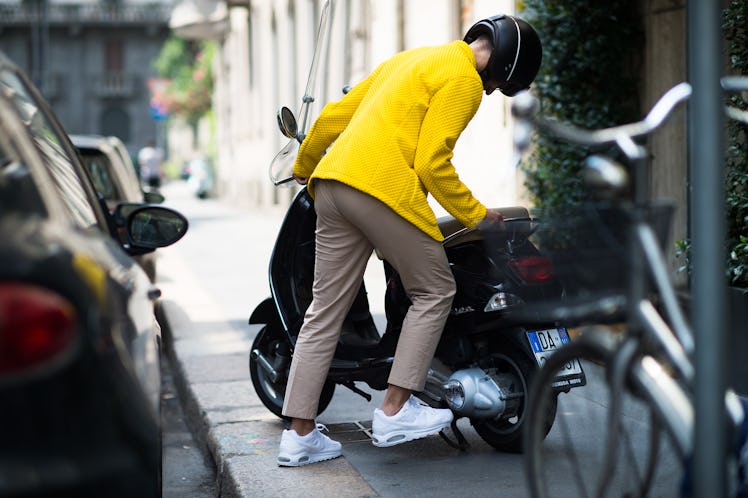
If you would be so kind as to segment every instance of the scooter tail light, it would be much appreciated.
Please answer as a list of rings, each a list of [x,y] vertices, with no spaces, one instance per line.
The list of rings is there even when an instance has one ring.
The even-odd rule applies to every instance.
[[[67,299],[48,289],[21,283],[0,284],[0,374],[4,374],[18,372],[50,362],[62,355],[69,350],[76,336],[76,329],[78,318],[74,307]]]
[[[548,282],[553,279],[554,273],[552,263],[548,258],[537,256],[530,256],[509,261],[509,265],[516,275],[525,283],[532,284]]]

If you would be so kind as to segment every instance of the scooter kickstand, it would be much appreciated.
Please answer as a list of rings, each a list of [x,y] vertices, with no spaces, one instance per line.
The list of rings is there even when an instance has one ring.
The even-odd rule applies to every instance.
[[[366,402],[371,402],[372,396],[364,391],[363,391],[355,386],[355,385],[352,381],[348,381],[340,384],[349,389],[355,393],[358,394],[363,397],[368,401]]]
[[[456,441],[454,441],[447,436],[443,430],[438,433],[446,443],[452,447],[457,449],[461,451],[466,451],[470,446],[466,439],[462,433],[457,426],[457,419],[454,419],[450,426],[454,435],[455,435]]]

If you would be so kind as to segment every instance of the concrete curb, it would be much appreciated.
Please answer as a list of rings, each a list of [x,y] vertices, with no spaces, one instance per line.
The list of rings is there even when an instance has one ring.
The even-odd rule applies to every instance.
[[[247,364],[251,340],[248,332],[239,331],[224,319],[212,298],[202,288],[189,267],[178,254],[167,249],[160,252],[158,285],[163,296],[157,307],[157,315],[163,329],[165,350],[173,365],[175,383],[185,406],[187,422],[199,443],[210,453],[216,465],[218,485],[222,497],[370,497],[378,495],[344,457],[310,466],[293,469],[278,467],[275,460],[283,423],[263,406],[252,387]]]

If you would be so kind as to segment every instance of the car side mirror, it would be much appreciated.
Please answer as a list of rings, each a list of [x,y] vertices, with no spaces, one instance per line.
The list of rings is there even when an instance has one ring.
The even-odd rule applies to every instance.
[[[149,191],[144,191],[144,199],[146,203],[151,204],[162,204],[165,200],[165,196],[159,192]]]
[[[188,221],[183,215],[172,209],[160,206],[141,206],[130,212],[126,219],[125,230],[131,249],[131,253],[144,253],[161,247],[165,247],[178,241],[186,234],[188,227]]]
[[[124,230],[125,225],[128,218],[135,210],[146,205],[145,203],[133,202],[122,202],[117,204],[117,205],[113,212],[113,218],[116,225],[120,230],[120,231]]]

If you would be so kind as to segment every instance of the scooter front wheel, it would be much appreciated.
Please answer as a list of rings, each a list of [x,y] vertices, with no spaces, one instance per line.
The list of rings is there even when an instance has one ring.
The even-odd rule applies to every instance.
[[[264,406],[277,416],[283,419],[289,419],[282,415],[286,387],[291,363],[290,347],[282,332],[268,324],[259,331],[252,345],[249,361],[250,375],[254,389]],[[324,384],[319,401],[318,414],[323,412],[332,400],[336,384],[328,380]]]

